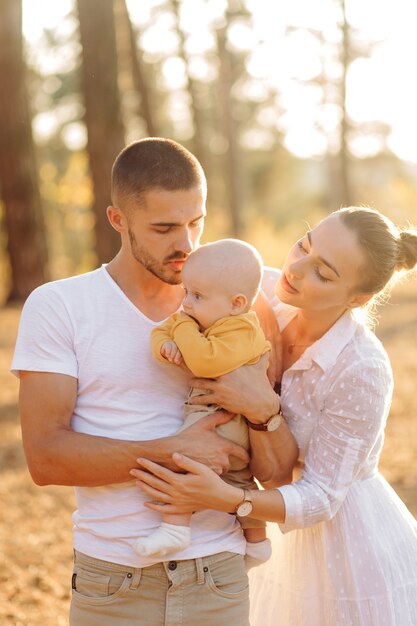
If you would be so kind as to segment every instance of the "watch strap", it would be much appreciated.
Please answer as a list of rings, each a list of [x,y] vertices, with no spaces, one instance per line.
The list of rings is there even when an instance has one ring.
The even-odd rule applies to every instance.
[[[277,416],[281,417],[282,420],[283,416],[281,410],[278,413],[270,417],[267,422],[266,422],[262,424],[258,424],[251,422],[248,420],[246,420],[248,425],[252,430],[259,431],[268,431],[268,426],[271,421],[272,420]]]
[[[252,504],[253,500],[253,497],[251,491],[245,488],[241,488],[243,492],[243,497],[241,501],[236,505],[235,513],[238,513],[238,509],[244,504],[247,502],[251,504]]]

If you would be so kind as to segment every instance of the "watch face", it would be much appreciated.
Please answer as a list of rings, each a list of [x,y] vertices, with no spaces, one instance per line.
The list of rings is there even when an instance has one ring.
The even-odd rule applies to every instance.
[[[274,431],[280,426],[281,422],[281,416],[279,415],[274,415],[269,421],[267,425],[267,429],[269,433],[270,432]]]
[[[237,514],[242,517],[249,515],[252,512],[253,506],[251,502],[246,501],[239,505],[238,509],[237,510]]]

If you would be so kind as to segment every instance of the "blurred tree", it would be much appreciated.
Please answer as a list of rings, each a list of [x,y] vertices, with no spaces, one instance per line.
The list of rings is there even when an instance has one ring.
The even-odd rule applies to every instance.
[[[342,112],[340,126],[340,143],[339,158],[340,164],[339,171],[340,180],[339,184],[341,200],[341,204],[349,207],[352,203],[352,193],[348,160],[349,160],[347,135],[349,130],[349,123],[346,106],[347,92],[347,80],[348,70],[351,59],[351,49],[352,45],[351,41],[350,26],[347,20],[346,13],[345,0],[340,0],[341,16],[341,26],[342,36],[341,51],[340,55],[342,68],[340,104]],[[333,206],[337,206],[335,202]]]
[[[240,127],[243,121],[242,119],[237,119],[238,106],[234,94],[234,90],[238,81],[247,72],[244,60],[234,53],[229,40],[229,32],[235,21],[240,22],[249,18],[250,14],[244,3],[239,0],[227,0],[224,21],[219,23],[216,29],[216,36],[219,65],[219,80],[218,78],[220,124],[224,137],[226,146],[225,157],[226,184],[232,228],[232,237],[243,237],[244,229],[243,204],[244,177],[241,160],[240,139]]]
[[[32,136],[31,121],[25,82],[26,70],[23,58],[22,27],[22,8],[20,0],[0,0],[0,7],[0,121],[0,179],[1,195],[3,200],[7,233],[7,245],[11,269],[12,282],[7,301],[23,299],[36,287],[47,280],[47,251]]]
[[[88,135],[88,151],[94,191],[94,202],[93,206],[96,218],[96,245],[99,263],[108,262],[120,247],[119,235],[109,226],[105,210],[110,203],[110,179],[112,163],[117,155],[124,146],[124,131],[121,115],[118,81],[117,55],[114,20],[113,0],[77,0],[82,49],[83,67],[83,88],[85,103],[85,119]]]
[[[135,90],[137,97],[138,105],[135,113],[143,120],[145,128],[145,134],[148,136],[157,136],[157,123],[155,117],[152,94],[147,78],[145,65],[143,59],[143,53],[138,44],[139,35],[136,27],[132,24],[125,0],[114,0],[114,6],[117,44],[119,64],[119,83],[126,84],[131,93]]]
[[[308,90],[313,88],[321,90],[321,97],[316,107],[316,127],[325,139],[327,146],[324,157],[327,180],[325,186],[324,200],[329,211],[342,206],[347,206],[359,201],[360,195],[355,178],[357,160],[353,149],[357,138],[363,139],[367,136],[379,139],[382,150],[385,144],[388,128],[386,124],[375,122],[371,124],[357,122],[350,117],[347,106],[348,100],[348,80],[351,67],[357,60],[371,57],[377,42],[371,42],[365,34],[351,24],[348,19],[345,0],[334,0],[330,5],[334,14],[333,29],[320,30],[306,26],[289,26],[286,33],[290,36],[302,32],[315,39],[318,44],[320,72],[308,80],[298,79],[299,84],[303,85]]]
[[[241,185],[242,179],[240,175],[237,128],[234,112],[233,102],[231,94],[234,79],[232,71],[233,66],[231,55],[227,47],[227,27],[221,27],[216,30],[220,70],[219,81],[218,85],[219,91],[219,100],[221,108],[221,112],[222,128],[227,147],[226,152],[227,168],[226,166],[227,190],[232,227],[231,232],[232,236],[238,238],[242,236],[243,227],[242,220],[242,208]]]
[[[202,107],[201,107],[198,81],[194,79],[190,70],[190,66],[187,51],[187,37],[181,26],[181,2],[178,0],[170,0],[170,6],[175,18],[175,29],[179,43],[178,48],[179,57],[182,61],[184,66],[186,83],[185,88],[189,96],[191,117],[193,128],[192,144],[191,148],[205,170],[207,171],[209,167],[208,162],[208,156],[204,134],[205,127]]]

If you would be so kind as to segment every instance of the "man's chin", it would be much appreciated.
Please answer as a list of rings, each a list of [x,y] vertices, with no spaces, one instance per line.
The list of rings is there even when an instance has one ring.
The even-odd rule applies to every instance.
[[[165,273],[160,276],[160,279],[164,282],[171,285],[178,285],[182,284],[181,272],[176,272],[174,273]]]

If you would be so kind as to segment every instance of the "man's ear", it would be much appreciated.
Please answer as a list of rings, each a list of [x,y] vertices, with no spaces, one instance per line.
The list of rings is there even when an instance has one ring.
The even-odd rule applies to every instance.
[[[237,294],[232,297],[231,302],[232,309],[231,311],[231,315],[238,315],[244,312],[246,309],[248,305],[248,301],[247,297],[243,294]]]
[[[358,294],[352,297],[352,298],[348,303],[348,307],[351,308],[361,307],[368,303],[372,298],[375,294],[371,293],[372,294]]]
[[[125,231],[127,226],[127,220],[125,214],[118,207],[110,206],[107,209],[106,213],[111,226],[118,232],[121,233]]]

